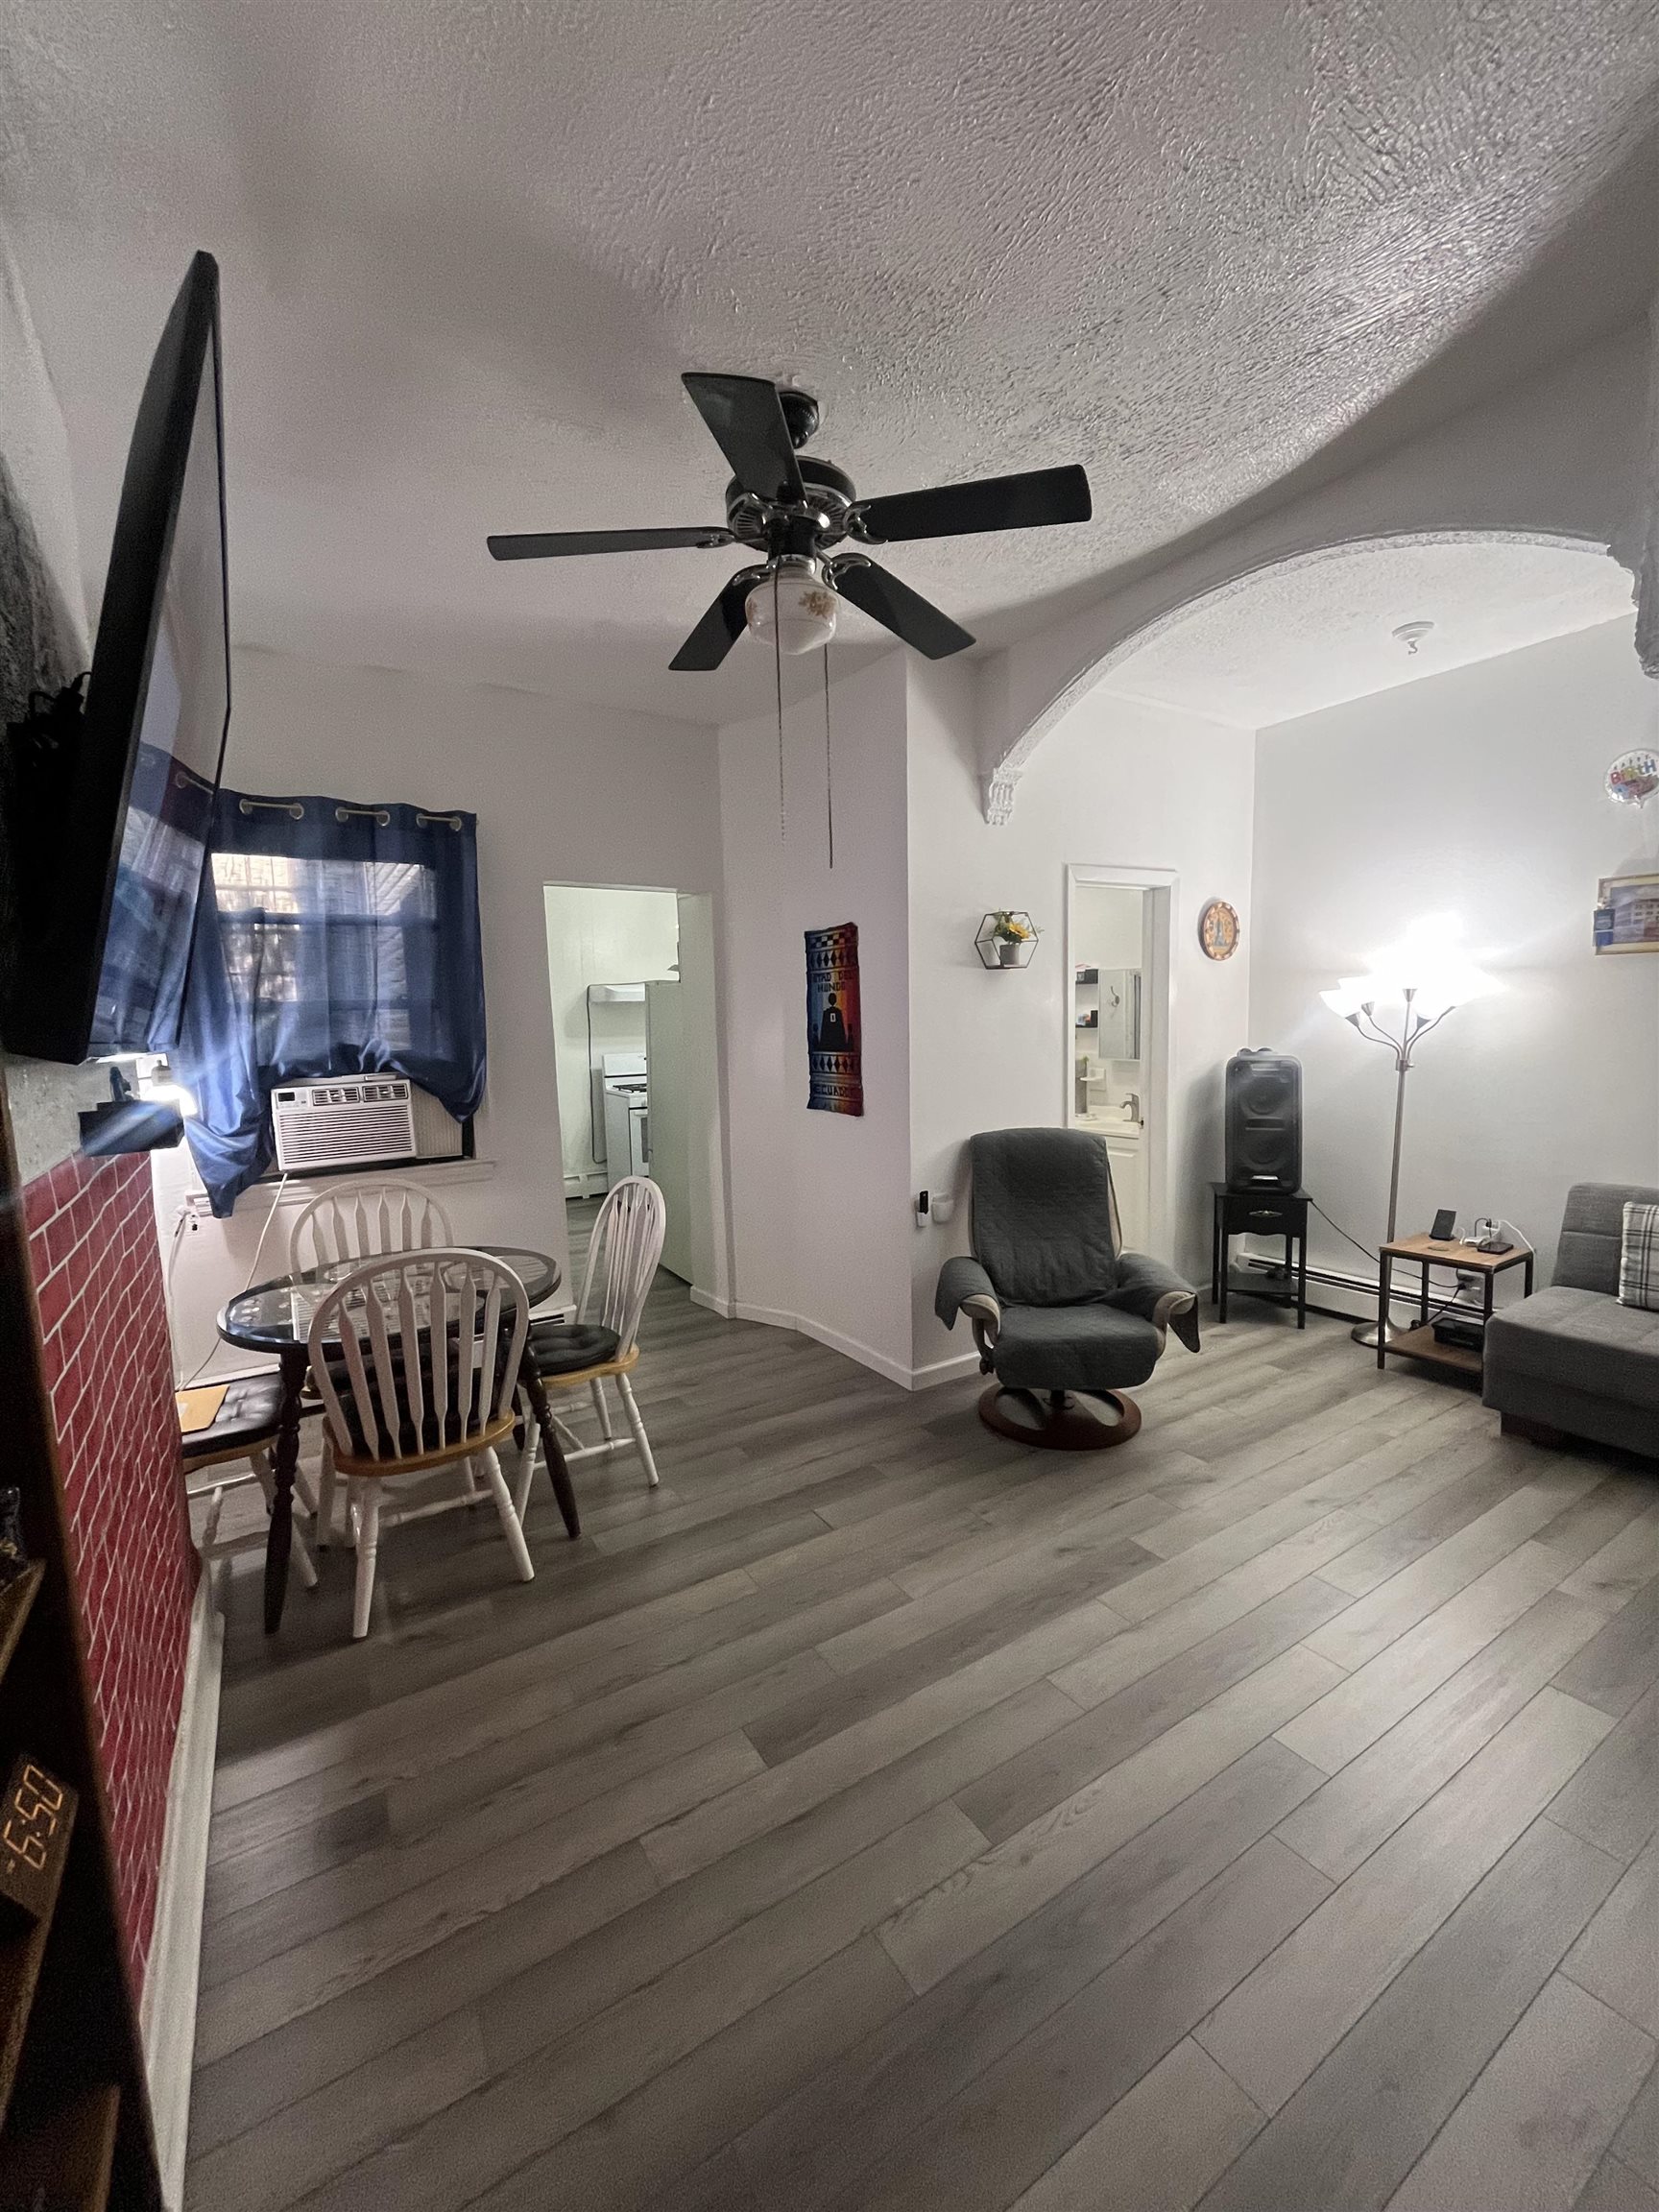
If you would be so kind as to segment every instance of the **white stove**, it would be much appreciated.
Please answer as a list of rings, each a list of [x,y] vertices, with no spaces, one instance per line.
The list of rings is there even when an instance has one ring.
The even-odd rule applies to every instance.
[[[647,1056],[638,1052],[608,1052],[601,1055],[607,1186],[612,1189],[625,1176],[647,1176],[649,1153]]]

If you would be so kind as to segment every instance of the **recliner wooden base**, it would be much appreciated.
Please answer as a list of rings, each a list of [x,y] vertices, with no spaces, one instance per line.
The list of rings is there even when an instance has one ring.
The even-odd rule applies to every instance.
[[[995,1432],[1019,1442],[1047,1449],[1077,1452],[1109,1449],[1129,1441],[1141,1429],[1142,1415],[1138,1403],[1121,1392],[1041,1392],[995,1383],[979,1398],[977,1409],[980,1420]]]

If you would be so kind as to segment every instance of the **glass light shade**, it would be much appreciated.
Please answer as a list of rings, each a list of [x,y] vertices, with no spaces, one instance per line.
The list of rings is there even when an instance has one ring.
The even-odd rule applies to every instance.
[[[1412,994],[1412,1013],[1426,1022],[1496,988],[1493,978],[1470,959],[1460,943],[1461,926],[1452,917],[1429,917],[1412,924],[1401,940],[1372,956],[1369,972],[1363,976],[1343,978],[1335,989],[1320,993],[1324,1003],[1345,1020],[1368,1005],[1392,1013],[1402,1008],[1407,990]]]
[[[1427,1020],[1494,989],[1492,979],[1470,959],[1461,943],[1461,926],[1454,917],[1427,917],[1411,925],[1401,941],[1373,956],[1372,968],[1379,982],[1386,984],[1386,997],[1402,999],[1407,988],[1413,993],[1413,1010]]]
[[[1321,1001],[1334,1013],[1345,1020],[1352,1018],[1374,994],[1366,978],[1350,977],[1341,979],[1337,986],[1320,993]]]
[[[773,640],[775,613],[779,647],[784,655],[801,655],[828,644],[835,635],[837,601],[834,591],[810,565],[785,564],[775,577],[757,582],[746,599],[746,622],[752,634],[769,645]]]

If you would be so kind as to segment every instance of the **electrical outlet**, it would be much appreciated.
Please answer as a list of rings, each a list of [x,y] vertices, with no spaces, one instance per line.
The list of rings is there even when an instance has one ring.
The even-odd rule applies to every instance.
[[[182,1212],[192,1230],[198,1229],[203,1221],[212,1218],[210,1199],[204,1190],[186,1193],[182,1202]]]

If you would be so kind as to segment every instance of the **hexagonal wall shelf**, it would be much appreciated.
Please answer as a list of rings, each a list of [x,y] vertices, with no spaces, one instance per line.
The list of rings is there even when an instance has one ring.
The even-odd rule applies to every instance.
[[[1022,910],[996,910],[985,913],[974,940],[975,949],[984,967],[989,970],[1020,969],[1028,966],[1041,936],[1029,914]]]

